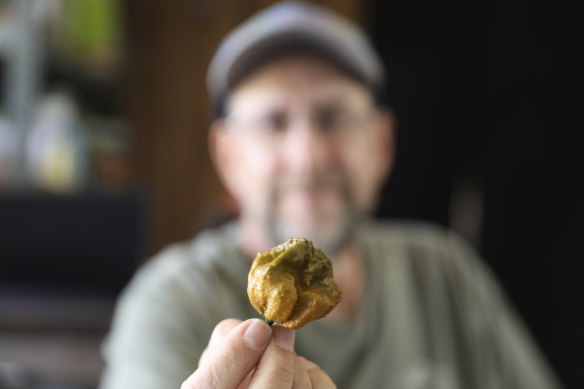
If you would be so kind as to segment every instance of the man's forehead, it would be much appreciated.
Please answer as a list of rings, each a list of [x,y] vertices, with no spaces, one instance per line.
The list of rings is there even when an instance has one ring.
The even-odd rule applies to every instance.
[[[355,80],[328,62],[317,57],[305,55],[290,55],[273,61],[261,67],[236,86],[230,95],[229,105],[238,107],[257,104],[283,104],[292,99],[301,99],[308,103],[329,103],[337,101],[366,100],[372,100],[371,92],[361,83]]]

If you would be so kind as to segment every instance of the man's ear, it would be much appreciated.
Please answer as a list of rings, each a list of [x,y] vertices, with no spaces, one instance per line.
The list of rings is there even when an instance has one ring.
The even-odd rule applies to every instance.
[[[229,132],[223,119],[216,119],[211,125],[208,136],[208,145],[211,158],[220,179],[225,187],[229,189],[228,175],[233,157],[233,151],[229,145],[233,142],[229,137]]]
[[[379,110],[379,119],[378,124],[379,140],[378,147],[382,148],[379,150],[382,160],[380,166],[381,166],[380,175],[381,180],[386,179],[390,174],[394,164],[396,149],[396,136],[397,126],[395,112],[389,108],[383,108]]]

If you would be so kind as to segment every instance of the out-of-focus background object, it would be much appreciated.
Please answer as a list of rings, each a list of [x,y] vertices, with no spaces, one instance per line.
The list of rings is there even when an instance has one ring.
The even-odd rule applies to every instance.
[[[207,152],[209,109],[204,83],[207,66],[218,43],[230,29],[273,0],[184,0],[168,2],[149,0],[0,0],[0,327],[0,388],[95,388],[102,365],[98,347],[107,329],[115,298],[138,265],[164,245],[191,237],[198,229],[233,215],[232,199],[221,188]],[[568,389],[584,387],[581,374],[583,313],[580,298],[584,293],[578,270],[582,259],[582,161],[580,137],[582,109],[581,61],[582,11],[558,1],[487,3],[324,0],[314,2],[330,7],[367,28],[388,67],[390,99],[398,115],[398,152],[394,172],[384,190],[377,216],[389,218],[412,218],[454,227],[482,252]]]
[[[123,57],[122,10],[123,4],[114,0],[34,0],[8,1],[0,1],[0,69],[2,73],[2,97],[0,109],[0,139],[2,143],[0,150],[0,188],[7,190],[28,190],[32,186],[42,191],[67,193],[82,190],[94,184],[91,169],[100,164],[99,158],[108,158],[107,152],[121,164],[129,165],[129,160],[120,160],[119,151],[129,152],[129,137],[118,124],[113,131],[108,123],[119,119],[122,114],[122,105],[120,101],[120,80]],[[116,150],[105,150],[95,138],[103,139],[102,132],[128,144],[115,146]],[[126,167],[127,178],[130,182],[130,169]]]
[[[109,326],[115,299],[149,251],[150,223],[150,198],[144,185],[137,181],[133,171],[133,133],[124,113],[121,95],[121,82],[123,62],[123,3],[113,0],[0,0],[0,83],[2,93],[0,103],[0,389],[75,388],[95,388],[103,365],[99,352],[100,344]]]

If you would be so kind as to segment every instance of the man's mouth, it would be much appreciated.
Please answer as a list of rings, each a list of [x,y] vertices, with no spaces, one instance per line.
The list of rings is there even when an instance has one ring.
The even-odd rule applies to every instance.
[[[308,206],[318,204],[323,204],[332,201],[339,201],[343,197],[342,193],[343,193],[342,185],[337,181],[334,182],[330,180],[325,182],[321,181],[286,182],[279,186],[277,193],[277,196],[281,202],[293,204],[300,206],[304,205]]]
[[[291,188],[283,193],[283,197],[291,201],[305,202],[316,203],[327,201],[332,201],[340,197],[338,188],[334,188],[329,186],[321,186],[317,187],[299,187]]]

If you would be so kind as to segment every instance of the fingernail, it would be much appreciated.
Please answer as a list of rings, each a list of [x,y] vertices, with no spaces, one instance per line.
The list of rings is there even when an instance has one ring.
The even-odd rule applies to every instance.
[[[274,337],[279,345],[284,349],[288,351],[294,351],[295,331],[280,327],[274,329]]]
[[[264,347],[267,342],[271,332],[271,328],[264,322],[258,319],[254,319],[244,333],[243,338],[246,344],[253,348],[258,350]]]

